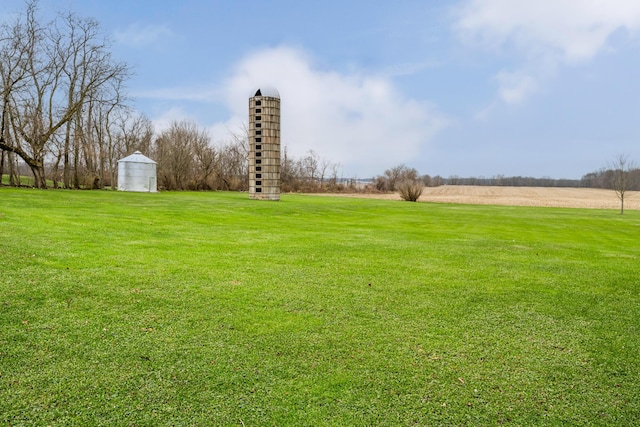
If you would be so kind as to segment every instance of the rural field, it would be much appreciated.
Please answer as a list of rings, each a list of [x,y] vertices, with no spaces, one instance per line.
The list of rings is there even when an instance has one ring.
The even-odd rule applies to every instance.
[[[576,196],[575,207],[498,206],[500,198],[526,202],[489,187],[476,204],[465,204],[468,188],[444,197],[445,187],[428,190],[420,204],[381,199],[284,195],[280,202],[250,201],[246,193],[215,192],[135,193],[0,188],[0,425],[175,426],[445,426],[454,425],[583,426],[640,425],[640,211],[632,198],[622,216],[614,192],[602,193],[612,204],[582,206],[587,193]],[[556,206],[536,189],[540,206]]]
[[[424,202],[475,204],[517,206],[562,207],[575,208],[620,209],[620,202],[614,191],[605,189],[583,188],[527,187],[445,185],[437,187],[425,187],[419,201]],[[379,194],[346,193],[348,194],[330,194],[334,196],[355,197],[365,197],[389,200],[402,200],[397,193]],[[631,209],[640,210],[640,194],[636,191],[625,194],[625,209]]]

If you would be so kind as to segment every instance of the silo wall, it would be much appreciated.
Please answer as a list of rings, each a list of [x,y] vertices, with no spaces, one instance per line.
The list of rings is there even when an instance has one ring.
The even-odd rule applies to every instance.
[[[261,96],[250,97],[249,104],[249,195],[251,199],[264,200],[280,200],[280,99],[274,96]]]
[[[157,192],[157,187],[156,164],[152,163],[122,162],[118,162],[118,191],[141,192]]]

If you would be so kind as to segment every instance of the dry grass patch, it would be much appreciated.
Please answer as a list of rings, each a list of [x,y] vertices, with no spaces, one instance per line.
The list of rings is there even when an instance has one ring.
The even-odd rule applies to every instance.
[[[581,188],[512,187],[486,186],[448,186],[425,187],[418,201],[425,202],[472,204],[492,205],[556,207],[602,209],[619,209],[620,203],[613,190]],[[370,198],[393,200],[401,200],[399,193],[377,194],[351,193],[347,194],[325,194],[336,196]],[[634,191],[629,198],[625,200],[625,209],[634,210],[640,210],[640,196]]]

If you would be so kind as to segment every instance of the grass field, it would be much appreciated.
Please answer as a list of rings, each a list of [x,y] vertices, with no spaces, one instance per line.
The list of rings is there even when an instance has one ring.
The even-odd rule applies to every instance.
[[[293,426],[414,425],[640,425],[640,211],[629,211],[623,217],[614,210],[481,206],[284,195],[281,202],[256,202],[239,193],[167,193],[149,194],[1,188],[0,193],[0,425],[148,425]]]
[[[32,186],[34,181],[32,177],[24,176],[20,176],[20,185],[28,186]],[[0,183],[4,185],[9,185],[10,180],[9,179],[9,175],[5,174],[1,176],[1,180]]]
[[[19,178],[21,186],[32,187],[34,186],[34,179],[32,175],[21,175]],[[0,183],[7,186],[10,185],[9,175],[3,173]],[[54,188],[54,181],[48,178],[46,181],[48,188]],[[62,188],[64,183],[58,182],[59,187]]]
[[[517,206],[542,207],[584,208],[620,210],[620,201],[613,190],[592,188],[544,187],[476,186],[464,185],[445,185],[436,187],[425,187],[418,201],[423,202]],[[361,198],[365,197],[389,200],[402,200],[398,192],[393,193],[342,193],[328,196],[352,197]],[[640,210],[640,191],[626,191],[624,210]]]

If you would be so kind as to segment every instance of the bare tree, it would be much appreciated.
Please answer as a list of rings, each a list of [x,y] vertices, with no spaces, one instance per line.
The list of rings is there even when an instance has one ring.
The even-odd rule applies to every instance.
[[[281,184],[281,191],[290,192],[295,190],[294,186],[295,182],[294,175],[294,162],[292,158],[288,152],[288,148],[286,145],[282,147],[281,154],[281,166],[280,170]]]
[[[394,191],[398,190],[399,184],[406,181],[414,182],[420,180],[418,172],[415,168],[410,168],[404,164],[400,164],[385,171],[383,176],[377,176],[375,186],[380,191]]]
[[[327,187],[334,191],[339,190],[338,181],[338,176],[341,166],[333,163],[312,150],[308,151],[304,157],[297,159],[289,155],[286,145],[281,152],[281,191],[288,192],[295,192],[299,191],[310,192],[325,191]],[[328,184],[325,182],[328,177]]]
[[[342,166],[338,163],[333,163],[329,165],[331,174],[330,173],[329,185],[332,191],[333,190],[337,190],[338,188],[338,176],[340,172]]]
[[[73,151],[75,168],[77,169],[80,152],[88,153],[89,143],[80,120],[90,102],[106,92],[99,90],[114,79],[123,79],[129,74],[126,65],[114,62],[111,57],[106,42],[99,38],[98,24],[93,20],[77,18],[74,14],[60,15],[51,23],[42,24],[37,12],[38,0],[29,0],[26,5],[26,12],[18,17],[12,24],[3,24],[0,28],[0,70],[2,76],[2,130],[0,134],[0,149],[15,153],[29,166],[35,178],[35,187],[46,188],[45,171],[45,160],[54,136],[61,132],[65,134],[63,156],[65,171],[70,161],[69,156],[71,144],[76,143]],[[10,126],[13,138],[7,138],[6,128]],[[65,185],[68,185],[68,174],[65,174]],[[85,146],[77,145],[76,138]]]
[[[318,179],[319,167],[319,155],[312,150],[309,150],[308,155],[302,158],[302,166],[311,184],[315,184],[316,180]]]
[[[17,114],[16,107],[16,100],[29,84],[28,68],[33,59],[32,52],[36,44],[35,35],[37,29],[31,27],[36,25],[33,18],[35,11],[35,4],[29,2],[27,6],[26,19],[19,19],[12,25],[5,23],[0,26],[0,77],[2,85],[2,105],[0,125],[0,149],[9,153],[9,163],[12,168],[13,160],[11,154],[14,153],[21,157],[29,157],[28,153],[16,142],[16,138],[11,133],[12,129],[11,125],[13,116]],[[12,170],[9,178],[13,178]]]
[[[197,134],[197,128],[194,122],[182,121],[181,122],[173,121],[169,128],[161,132],[155,142],[155,154],[158,165],[158,174],[162,187],[169,190],[177,189],[182,190],[187,188],[193,161],[192,140]]]
[[[386,188],[390,191],[395,191],[397,183],[400,178],[403,171],[407,168],[404,164],[400,164],[389,169],[384,172],[384,177],[386,181]]]
[[[328,159],[324,158],[321,158],[319,164],[319,176],[320,186],[321,190],[324,186],[324,183],[327,171],[331,165],[331,163]]]
[[[207,132],[203,130],[198,132],[194,137],[192,144],[195,170],[194,177],[195,189],[202,190],[209,190],[213,188],[211,180],[212,176],[214,175],[217,157],[215,149],[211,145],[211,140]]]
[[[229,132],[230,140],[219,146],[215,174],[219,182],[218,188],[223,190],[242,191],[248,190],[249,180],[249,131],[247,125],[243,124],[241,130],[237,132]]]
[[[620,214],[624,214],[624,202],[628,192],[635,188],[634,184],[636,184],[634,181],[635,174],[631,173],[636,169],[635,163],[629,159],[629,156],[625,154],[621,154],[610,165],[612,172],[610,183],[610,188],[614,190],[621,203]]]
[[[118,144],[117,146],[118,152],[117,156],[123,156],[138,151],[148,155],[151,151],[154,133],[153,123],[145,115],[136,113],[129,109],[124,109],[119,111],[116,121],[116,132],[118,136]]]
[[[162,131],[154,142],[152,153],[158,163],[158,174],[162,188],[169,190],[209,190],[215,188],[214,175],[218,166],[218,156],[211,143],[211,138],[207,132],[198,128],[195,122],[189,121],[173,121],[168,129]]]

